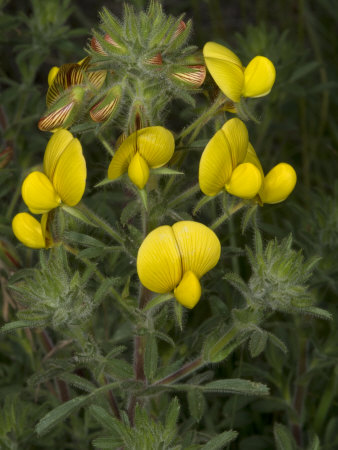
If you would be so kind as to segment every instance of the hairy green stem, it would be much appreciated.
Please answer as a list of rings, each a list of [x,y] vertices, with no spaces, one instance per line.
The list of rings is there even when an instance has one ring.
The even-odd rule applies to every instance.
[[[245,202],[244,201],[240,201],[235,205],[233,206],[216,220],[210,227],[213,230],[217,229],[220,225],[221,225],[230,217],[242,208],[245,204]]]
[[[169,384],[182,378],[199,369],[205,365],[206,364],[202,357],[199,357],[194,360],[186,364],[176,371],[169,375],[155,382],[154,385],[156,385]]]
[[[193,133],[193,134],[189,140],[188,143],[192,142],[198,134],[201,128],[207,124],[213,117],[217,112],[220,107],[228,100],[221,91],[212,105],[194,121],[191,125],[186,128],[179,134],[178,138],[181,143],[184,138],[190,134]]]
[[[106,222],[98,216],[91,210],[85,205],[82,202],[79,206],[78,204],[78,209],[85,213],[88,217],[90,219],[96,224],[104,231],[114,239],[122,245],[124,244],[123,238]]]
[[[170,209],[174,207],[183,202],[192,196],[200,190],[199,183],[196,184],[168,203],[168,208]]]

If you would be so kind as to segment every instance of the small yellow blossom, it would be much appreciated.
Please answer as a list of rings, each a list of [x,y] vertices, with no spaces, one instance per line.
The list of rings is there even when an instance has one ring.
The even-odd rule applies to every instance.
[[[18,240],[28,247],[36,249],[45,248],[49,248],[53,244],[51,235],[46,227],[47,225],[48,214],[44,214],[41,219],[41,222],[38,222],[34,217],[29,214],[24,212],[16,215],[13,219],[12,223],[12,227],[14,234]]]
[[[167,163],[171,158],[173,154],[175,145],[174,138],[170,131],[160,126],[154,126],[141,129],[133,133],[124,140],[116,152],[108,168],[108,178],[114,180],[118,178],[122,175],[127,172],[130,179],[139,189],[143,189],[149,178],[150,168],[156,168],[161,167]]]
[[[260,172],[256,165],[250,162],[245,160],[247,153],[249,141],[247,128],[243,122],[237,118],[233,118],[226,122],[223,126],[211,139],[204,150],[200,161],[199,172],[199,182],[201,190],[205,195],[214,196],[223,189],[234,195],[245,199],[249,199],[255,197],[261,187],[262,179]]]
[[[212,42],[207,42],[204,47],[203,52],[206,64],[209,71],[214,80],[223,93],[231,100],[236,103],[239,102],[241,97],[260,97],[269,94],[274,83],[276,75],[274,64],[268,58],[261,56],[257,56],[252,59],[246,67],[243,66],[239,58],[231,51],[222,45]]]
[[[254,164],[260,172],[263,180],[262,185],[257,195],[257,202],[263,205],[264,203],[271,204],[279,203],[285,200],[292,192],[297,182],[297,176],[295,171],[291,165],[283,162],[278,164],[271,169],[266,176],[265,176],[260,162],[254,149],[250,143],[245,161]]]
[[[55,132],[48,142],[45,153],[43,164],[44,172],[35,171],[29,174],[25,179],[22,186],[22,197],[31,212],[35,214],[44,214],[64,203],[69,206],[75,206],[81,199],[85,190],[86,174],[86,163],[82,151],[81,143],[68,131],[62,129]]]
[[[199,279],[216,265],[220,257],[221,246],[216,234],[203,224],[191,221],[180,221],[171,226],[161,226],[149,233],[139,248],[137,259],[137,271],[142,284],[150,290],[157,293],[167,293],[172,292],[179,303],[188,308],[193,308],[199,300],[201,295],[201,288]]]

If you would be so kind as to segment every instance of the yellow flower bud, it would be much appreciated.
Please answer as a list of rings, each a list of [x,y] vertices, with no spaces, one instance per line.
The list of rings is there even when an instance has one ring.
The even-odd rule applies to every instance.
[[[201,296],[201,286],[199,280],[195,274],[191,271],[184,272],[184,274],[182,279],[179,284],[174,290],[174,294],[177,301],[187,308],[192,309],[198,302]]]
[[[128,169],[128,175],[130,179],[139,189],[143,189],[149,178],[149,174],[150,172],[149,167],[147,163],[138,152],[137,152],[130,162]]]
[[[295,171],[292,166],[286,163],[280,163],[273,167],[270,171],[265,177],[262,190],[259,194],[262,202],[263,203],[275,204],[284,201],[288,197],[293,190],[295,186],[297,180],[297,176]]]

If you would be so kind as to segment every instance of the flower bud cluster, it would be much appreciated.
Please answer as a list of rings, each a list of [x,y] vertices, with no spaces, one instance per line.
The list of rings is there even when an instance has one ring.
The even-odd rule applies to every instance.
[[[191,22],[183,22],[183,16],[176,19],[163,13],[161,5],[152,1],[147,12],[135,13],[131,6],[126,5],[124,19],[122,23],[104,8],[101,14],[100,31],[95,31],[88,47],[90,56],[77,63],[65,64],[59,68],[52,68],[49,77],[49,87],[47,95],[47,111],[39,121],[39,128],[48,132],[59,127],[68,128],[74,124],[82,124],[87,123],[91,126],[107,124],[121,112],[119,124],[123,130],[129,133],[141,128],[158,124],[169,101],[175,97],[194,105],[192,93],[197,91],[204,81],[206,72],[202,54],[196,52],[196,47],[187,47],[191,29]]]

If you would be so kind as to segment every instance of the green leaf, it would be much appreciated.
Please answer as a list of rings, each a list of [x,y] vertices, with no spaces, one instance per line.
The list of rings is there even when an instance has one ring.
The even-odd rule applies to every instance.
[[[112,416],[103,408],[97,405],[93,405],[89,407],[89,412],[102,427],[112,433],[114,438],[119,438],[119,432],[117,431],[118,427],[116,424],[117,420]]]
[[[96,439],[92,441],[92,445],[99,448],[100,449],[115,449],[121,447],[123,444],[123,440],[120,438],[115,439],[114,437],[102,437]]]
[[[45,324],[45,322],[36,322],[28,320],[18,320],[20,321],[11,322],[4,325],[0,330],[0,334],[9,332],[13,331],[17,329],[30,327],[32,328],[41,326]]]
[[[125,380],[133,378],[133,370],[132,365],[125,361],[126,360],[121,360],[116,358],[111,358],[113,359],[109,359],[106,363],[106,367],[112,377],[118,380]]]
[[[303,308],[297,308],[297,311],[298,309],[300,313],[307,314],[326,320],[332,320],[332,314],[327,311],[323,309],[313,306],[307,306]]]
[[[249,224],[252,220],[255,220],[255,214],[257,210],[258,206],[259,205],[254,205],[248,208],[243,216],[242,220],[242,224],[241,228],[242,234],[244,234]]]
[[[203,392],[199,389],[193,389],[195,390],[190,390],[187,395],[189,410],[192,417],[198,422],[200,421],[203,416],[205,410],[206,404]]]
[[[169,432],[174,429],[175,429],[178,419],[180,410],[180,405],[177,397],[174,397],[170,404],[168,409],[166,413],[165,425],[165,429]]]
[[[117,180],[112,180],[108,178],[104,178],[103,180],[95,185],[94,184],[94,188],[100,187],[111,183],[113,183]]]
[[[292,75],[288,81],[289,83],[293,83],[298,80],[306,76],[311,72],[315,70],[319,67],[320,63],[316,61],[311,61],[309,63],[297,66],[298,67]]]
[[[90,226],[97,228],[97,225],[90,220],[85,213],[75,207],[68,206],[64,204],[63,203],[62,208],[63,210],[74,217]]]
[[[229,393],[245,395],[256,395],[260,396],[269,394],[269,388],[265,385],[261,383],[251,381],[242,379],[221,379],[209,383],[203,386],[203,390],[208,393],[209,392]]]
[[[144,361],[144,371],[146,376],[148,380],[152,381],[156,373],[158,360],[158,350],[157,341],[155,336],[151,334],[146,336],[145,350]]]
[[[310,443],[307,449],[308,450],[320,450],[320,441],[317,435],[316,434]]]
[[[226,445],[230,443],[237,438],[238,434],[238,432],[230,430],[231,431],[226,431],[214,437],[206,444],[202,446],[202,450],[220,450],[224,449]]]
[[[152,169],[151,172],[152,174],[157,175],[184,175],[184,172],[176,171],[178,170],[171,169],[167,167],[162,167],[160,168]]]
[[[66,419],[70,414],[74,412],[86,403],[88,396],[79,396],[68,401],[60,405],[48,413],[40,420],[36,426],[36,431],[39,436],[43,435],[60,422]]]
[[[179,302],[175,301],[174,306],[177,323],[181,331],[183,330],[183,307]]]
[[[278,450],[295,450],[296,446],[290,431],[284,426],[284,425],[276,423],[274,426],[274,436],[277,449]]]
[[[252,333],[250,338],[249,345],[250,355],[251,353],[252,358],[256,357],[261,353],[263,352],[266,346],[268,335],[264,330],[258,329]]]
[[[289,353],[288,352],[288,350],[285,344],[275,335],[273,333],[267,332],[269,340],[274,346],[278,348],[285,354]]]
[[[67,231],[65,232],[64,233],[64,237],[69,241],[81,244],[84,246],[93,247],[99,247],[103,248],[107,245],[97,239],[85,234],[72,231]]]
[[[172,293],[168,293],[170,294],[161,294],[157,296],[156,296],[149,301],[143,311],[147,311],[153,308],[154,307],[159,305],[173,298],[174,297]]]
[[[69,373],[65,373],[63,374],[58,376],[58,378],[62,379],[62,380],[71,385],[75,386],[75,387],[87,392],[91,392],[95,390],[97,388],[96,387],[93,383],[86,379],[75,374]]]

